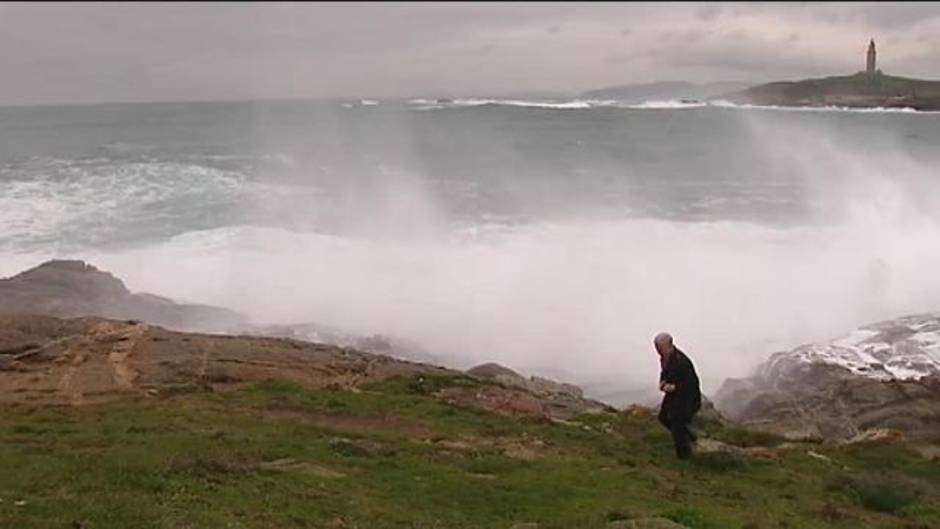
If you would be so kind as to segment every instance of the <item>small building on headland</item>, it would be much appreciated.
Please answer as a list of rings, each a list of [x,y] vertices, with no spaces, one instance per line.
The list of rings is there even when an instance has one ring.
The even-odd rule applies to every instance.
[[[876,50],[875,43],[872,37],[867,52],[866,73],[871,74],[876,73]]]

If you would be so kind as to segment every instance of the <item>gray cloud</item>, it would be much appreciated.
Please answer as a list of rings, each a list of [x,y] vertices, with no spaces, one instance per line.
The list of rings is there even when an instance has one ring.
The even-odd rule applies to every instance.
[[[915,26],[922,21],[940,17],[940,3],[934,2],[902,2],[898,3],[872,3],[861,6],[858,14],[873,26],[887,29],[892,28],[904,29]]]
[[[717,18],[721,14],[722,10],[722,5],[715,3],[709,3],[702,6],[696,10],[696,15],[701,19],[705,21],[711,21]]]
[[[748,81],[857,71],[868,37],[877,38],[886,73],[936,78],[940,55],[934,35],[940,33],[940,4],[898,3],[766,4],[516,3],[172,3],[0,4],[0,66],[5,75],[0,87],[0,104],[193,99],[395,97],[433,92],[486,95],[509,91],[575,91],[620,83],[682,78],[697,82],[731,78]]]

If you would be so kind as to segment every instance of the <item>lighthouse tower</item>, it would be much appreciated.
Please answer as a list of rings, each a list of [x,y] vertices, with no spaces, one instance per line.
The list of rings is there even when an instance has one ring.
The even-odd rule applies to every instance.
[[[868,49],[867,53],[866,74],[872,75],[876,73],[876,51],[875,44],[873,39],[871,39]]]

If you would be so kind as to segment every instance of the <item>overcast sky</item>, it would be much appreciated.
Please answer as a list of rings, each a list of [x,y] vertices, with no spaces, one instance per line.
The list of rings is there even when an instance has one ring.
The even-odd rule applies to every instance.
[[[940,3],[851,4],[703,3],[491,3],[263,4],[242,3],[38,4],[0,4],[0,104],[24,104],[272,98],[338,98],[492,94],[539,91],[574,92],[611,85],[678,79],[696,81],[736,80],[753,82],[855,72],[863,68],[868,38],[877,39],[880,66],[886,73],[940,79]]]

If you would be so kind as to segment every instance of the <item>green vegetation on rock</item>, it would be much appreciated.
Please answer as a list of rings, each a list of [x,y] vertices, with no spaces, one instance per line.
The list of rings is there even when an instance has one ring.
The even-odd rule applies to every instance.
[[[764,105],[805,105],[809,106],[824,105],[870,107],[908,107],[923,110],[940,110],[940,81],[923,80],[887,75],[880,73],[871,74],[861,73],[845,76],[836,76],[796,81],[780,81],[759,85],[737,92],[716,97],[716,99],[726,99],[734,102]]]

